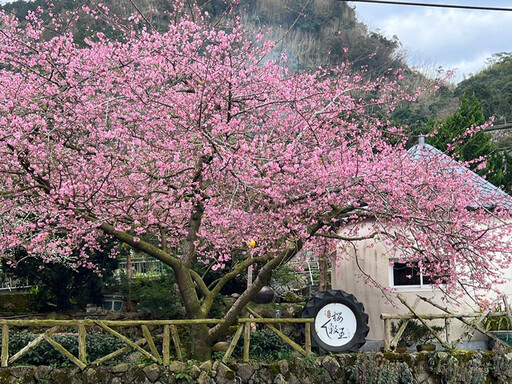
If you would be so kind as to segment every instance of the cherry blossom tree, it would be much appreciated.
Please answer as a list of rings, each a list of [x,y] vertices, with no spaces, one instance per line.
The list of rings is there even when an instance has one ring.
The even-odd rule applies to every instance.
[[[401,88],[396,80],[373,79],[352,73],[348,65],[306,73],[295,73],[286,65],[286,57],[270,59],[275,44],[264,39],[262,33],[248,34],[234,17],[215,26],[204,15],[174,17],[165,33],[142,27],[134,15],[132,29],[114,23],[119,35],[115,40],[97,32],[84,42],[76,42],[64,24],[48,27],[36,13],[23,22],[1,13],[0,54],[0,251],[6,258],[13,249],[23,248],[29,257],[97,269],[88,258],[89,251],[102,248],[100,239],[109,236],[172,267],[188,318],[207,318],[215,297],[228,282],[255,265],[256,277],[228,311],[223,324],[195,327],[194,334],[197,357],[208,356],[210,345],[224,335],[272,272],[318,241],[355,241],[373,236],[389,243],[389,253],[411,260],[429,259],[428,268],[450,273],[450,288],[456,289],[462,280],[486,289],[499,277],[499,269],[508,266],[510,251],[502,232],[508,228],[499,201],[493,201],[494,212],[474,206],[477,195],[469,177],[447,170],[441,162],[409,158],[387,116],[401,100],[413,100],[420,91]],[[197,270],[201,264],[223,271],[222,277],[208,287]],[[350,231],[340,232],[340,227],[354,228],[367,217],[372,217],[372,230],[363,234]],[[42,38],[50,28],[54,37]],[[99,10],[83,9],[94,16]]]

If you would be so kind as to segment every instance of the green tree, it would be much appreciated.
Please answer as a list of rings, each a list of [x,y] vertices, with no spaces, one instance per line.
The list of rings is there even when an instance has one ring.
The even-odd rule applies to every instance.
[[[107,283],[113,278],[113,272],[118,264],[117,260],[109,257],[111,248],[116,245],[113,241],[105,242],[103,250],[89,254],[89,261],[101,266],[101,270],[95,271],[84,266],[72,268],[65,264],[55,263],[45,263],[42,259],[27,257],[27,252],[24,248],[13,249],[9,258],[2,258],[2,270],[6,276],[26,280],[35,287],[36,298],[34,309],[42,311],[54,310],[63,311],[68,310],[75,306],[84,308],[87,303],[101,304],[102,297]]]
[[[496,120],[500,123],[508,122],[512,121],[512,52],[501,52],[494,55],[488,59],[489,66],[484,70],[465,80],[460,83],[455,90],[455,95],[470,94],[474,93],[481,104],[486,119],[492,116],[496,116]]]
[[[125,276],[121,276],[121,284],[120,289],[126,299],[135,303],[137,309],[143,312],[151,318],[173,319],[182,317],[184,313],[174,275],[173,271],[169,268],[165,268],[163,274],[157,277],[140,277],[129,281]]]
[[[488,179],[492,183],[510,193],[512,184],[512,156],[505,151],[500,149],[491,142],[491,133],[480,131],[472,135],[465,136],[468,129],[479,126],[485,123],[484,110],[474,94],[469,98],[462,93],[460,108],[447,118],[439,120],[430,119],[426,125],[428,132],[438,131],[437,135],[428,139],[428,143],[462,161],[470,162],[483,156],[487,160],[485,169],[477,169],[480,162],[476,161],[469,164],[469,167]]]
[[[428,140],[430,144],[443,151],[449,150],[449,145],[462,137],[469,128],[484,124],[485,118],[480,104],[473,94],[471,101],[464,93],[461,98],[461,104],[459,109],[445,119],[437,120],[430,119],[427,125],[430,131],[437,130],[438,134]],[[462,161],[468,161],[484,155],[489,154],[490,144],[490,134],[480,131],[457,145],[452,151],[459,156]]]

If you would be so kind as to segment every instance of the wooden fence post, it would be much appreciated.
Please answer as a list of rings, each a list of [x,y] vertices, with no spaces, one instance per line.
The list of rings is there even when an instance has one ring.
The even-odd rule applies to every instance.
[[[78,326],[78,336],[79,356],[79,360],[84,363],[87,364],[86,342],[86,329],[83,321],[79,321]]]
[[[505,296],[504,294],[502,297],[503,303],[504,301],[505,310],[507,314],[507,317],[509,321],[509,323],[512,327],[512,316],[509,305],[506,294]]]
[[[5,367],[11,366],[24,355],[38,346],[41,342],[45,341],[73,363],[82,369],[88,366],[98,365],[133,350],[137,351],[157,363],[168,366],[170,362],[170,347],[171,337],[175,346],[177,359],[183,360],[181,345],[176,327],[180,325],[207,324],[211,323],[218,324],[226,321],[222,319],[161,320],[149,321],[140,320],[118,321],[86,319],[76,320],[40,320],[2,319],[2,350],[0,358],[0,366]],[[311,323],[314,319],[272,318],[262,318],[254,311],[255,318],[239,318],[239,327],[232,342],[222,360],[226,362],[232,353],[237,341],[245,330],[243,354],[243,361],[249,361],[251,330],[255,323],[263,324],[270,329],[289,345],[304,356],[309,356],[311,352]],[[97,325],[118,339],[124,342],[126,346],[93,361],[88,361],[86,344],[87,340],[87,327]],[[11,356],[9,356],[9,327],[53,327],[48,329]],[[50,337],[62,327],[73,327],[77,328],[78,348],[78,357],[70,352],[52,337]],[[305,349],[300,345],[296,343],[271,324],[305,323]],[[141,326],[144,338],[135,341],[110,327],[138,327]],[[163,327],[163,334],[152,335],[149,327]],[[156,349],[155,338],[163,338],[162,351]],[[140,346],[147,344],[151,352]]]
[[[410,319],[403,319],[401,325],[395,335],[392,339],[389,348],[395,350],[397,346],[399,341],[403,334],[408,324],[409,320]],[[417,297],[412,307],[414,309],[416,309],[420,302],[420,298],[418,297]]]
[[[229,346],[227,351],[225,353],[224,357],[222,358],[222,362],[225,363],[228,361],[236,346],[243,330],[245,329],[245,324],[240,324],[242,325],[239,325],[237,330]]]
[[[306,356],[310,356],[311,354],[311,323],[306,323],[305,326],[305,346]]]
[[[171,325],[170,328],[173,342],[175,347],[177,358],[180,361],[184,360],[183,359],[182,354],[180,341],[178,333],[175,325]]]
[[[250,321],[263,323],[268,328],[274,332],[282,340],[289,345],[298,352],[304,356],[307,355],[306,351],[300,345],[296,343],[288,337],[282,332],[272,325],[272,323],[293,323],[298,322],[292,318],[284,318],[276,319],[272,318],[268,319],[264,319],[258,314],[253,310],[247,307],[247,311],[255,317],[255,319],[243,319],[243,322],[250,322]]]
[[[94,322],[97,324],[105,330],[131,347],[153,361],[158,363],[158,359],[150,353],[142,348],[134,342],[125,336],[116,331],[108,326],[102,321],[98,320]]]
[[[476,330],[494,340],[503,346],[509,351],[511,350],[511,347],[505,342],[501,340],[486,330],[481,326],[479,324],[484,317],[488,315],[489,309],[481,313],[477,314],[475,319],[471,322],[464,319],[463,316],[457,316],[447,309],[441,306],[430,299],[425,297],[419,297],[425,301],[449,315],[456,318],[468,326],[468,330],[461,335],[458,340],[454,341],[451,347],[455,348],[459,342],[461,342],[464,337],[475,330]]]
[[[81,361],[72,354],[67,350],[59,343],[51,338],[51,336],[43,335],[44,340],[48,342],[51,345],[59,352],[70,360],[76,365],[83,370],[86,366],[86,364]]]
[[[251,323],[245,323],[244,341],[243,352],[243,361],[248,363],[249,359],[250,337],[251,331]]]
[[[387,319],[385,319],[384,322],[384,352],[388,352],[390,351],[391,337],[391,320]]]
[[[3,367],[7,367],[8,365],[8,360],[9,356],[8,352],[9,340],[9,326],[7,325],[2,325],[2,343],[1,362],[1,366]]]
[[[163,365],[165,366],[169,366],[170,362],[170,328],[169,324],[164,326],[163,337],[162,353],[163,357]]]
[[[447,344],[451,345],[451,322],[452,322],[450,318],[446,318],[445,321],[445,326],[446,340]]]
[[[142,325],[141,327],[143,332],[144,338],[145,338],[150,349],[151,353],[154,357],[156,357],[158,363],[162,365],[162,359],[156,347],[152,336],[147,325]]]
[[[41,334],[17,352],[13,356],[9,358],[8,364],[12,364],[20,358],[25,354],[34,349],[43,341],[45,336],[50,336],[54,333],[61,327],[57,326],[56,326],[49,329],[42,334]]]

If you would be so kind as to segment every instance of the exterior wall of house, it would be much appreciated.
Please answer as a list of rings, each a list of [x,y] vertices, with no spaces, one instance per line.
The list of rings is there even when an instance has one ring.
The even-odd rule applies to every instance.
[[[369,316],[369,322],[370,332],[366,340],[373,341],[384,341],[384,322],[380,318],[381,313],[406,314],[410,312],[397,298],[397,294],[403,296],[411,306],[419,295],[427,297],[457,313],[469,313],[480,310],[468,295],[458,301],[458,305],[442,300],[444,296],[440,289],[435,290],[431,287],[423,288],[400,288],[393,290],[383,291],[378,285],[390,289],[392,281],[390,269],[390,260],[384,256],[385,252],[384,246],[380,241],[367,240],[345,247],[339,246],[337,250],[337,257],[332,264],[332,289],[339,289],[352,294],[363,304]],[[417,308],[417,313],[442,313],[442,311],[421,300]],[[451,339],[456,340],[462,333],[462,323],[454,318],[451,327]],[[512,278],[508,283],[499,287],[502,294],[511,295],[508,302],[512,304]],[[471,340],[485,340],[486,336],[476,332]],[[429,322],[430,324],[444,326],[444,320]],[[512,270],[507,270],[506,275],[512,277]],[[489,293],[490,298],[497,298],[497,294]]]

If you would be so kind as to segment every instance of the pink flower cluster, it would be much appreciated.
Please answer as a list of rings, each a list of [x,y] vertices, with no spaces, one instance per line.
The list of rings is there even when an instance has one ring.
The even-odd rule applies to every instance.
[[[100,248],[98,238],[105,235],[106,223],[114,229],[109,234],[139,248],[148,241],[180,258],[185,238],[193,238],[194,257],[214,269],[230,268],[234,254],[251,238],[257,245],[245,251],[256,257],[301,247],[321,234],[335,234],[338,229],[372,216],[374,229],[389,246],[389,252],[410,259],[428,259],[433,268],[445,267],[444,260],[450,260],[453,289],[461,280],[486,289],[499,277],[499,271],[509,265],[511,247],[505,234],[509,228],[505,214],[498,206],[492,214],[481,209],[467,210],[475,201],[471,183],[435,162],[413,162],[405,156],[404,143],[387,134],[401,131],[385,118],[400,102],[417,98],[420,90],[401,87],[397,81],[351,74],[349,65],[307,73],[293,73],[283,61],[270,59],[274,43],[264,42],[262,35],[249,35],[235,18],[225,30],[210,25],[207,18],[175,17],[165,33],[141,28],[128,29],[115,41],[100,33],[89,38],[85,47],[76,43],[72,34],[65,31],[46,41],[40,16],[34,14],[23,24],[2,12],[0,42],[0,251],[6,255],[14,247],[24,247],[33,257],[90,266],[86,250]]]

